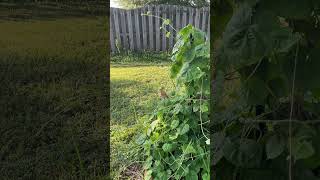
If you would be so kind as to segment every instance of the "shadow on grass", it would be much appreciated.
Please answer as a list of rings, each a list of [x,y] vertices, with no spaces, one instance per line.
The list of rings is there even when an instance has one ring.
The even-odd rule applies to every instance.
[[[106,143],[107,135],[108,108],[107,103],[109,98],[107,92],[106,61],[90,61],[71,59],[59,59],[55,61],[51,61],[46,58],[25,58],[27,57],[11,56],[0,56],[0,127],[0,174],[3,179],[31,179],[35,178],[39,179],[62,179],[94,177],[107,175],[107,147]]]
[[[23,3],[24,2],[16,3],[0,2],[0,17],[2,20],[17,21],[43,20],[55,20],[59,18],[73,17],[106,16],[107,14],[107,5],[101,1],[97,1],[88,4],[86,3],[68,2],[70,3],[64,2],[41,2],[35,3],[31,2]]]

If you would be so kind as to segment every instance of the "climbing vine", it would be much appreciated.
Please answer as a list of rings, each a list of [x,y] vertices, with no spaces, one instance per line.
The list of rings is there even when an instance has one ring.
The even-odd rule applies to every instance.
[[[209,52],[210,48],[209,41],[203,32],[190,25],[182,28],[178,34],[177,41],[172,51],[172,57],[171,78],[175,80],[176,84],[176,88],[172,92],[168,93],[168,97],[159,101],[158,105],[146,127],[145,132],[138,140],[143,147],[146,155],[146,160],[144,164],[145,174],[145,179],[163,180],[164,179],[188,179],[197,180],[199,179],[210,180],[210,165],[209,146],[210,142],[208,129],[209,121],[209,99],[210,95],[209,88],[209,73],[210,69],[209,62]]]
[[[215,48],[213,80],[212,119],[212,157],[213,175],[215,179],[226,180],[251,180],[264,179],[280,180],[293,179],[297,180],[308,179],[313,180],[320,179],[320,123],[319,119],[320,113],[320,70],[320,31],[319,27],[320,11],[320,1],[314,0],[229,0],[214,2],[214,9],[217,13],[214,19],[219,27],[215,27]],[[228,14],[223,14],[223,9],[227,10]]]

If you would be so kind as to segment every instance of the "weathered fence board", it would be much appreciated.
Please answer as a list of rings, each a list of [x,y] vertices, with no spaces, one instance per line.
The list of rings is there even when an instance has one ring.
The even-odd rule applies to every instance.
[[[153,18],[149,16],[148,15],[149,24],[148,29],[149,27],[149,34],[148,32],[149,40],[149,48],[150,50],[154,50],[154,33],[153,28],[154,30],[154,26],[153,24],[154,18]],[[153,9],[155,8],[151,6],[149,6],[148,8],[148,12],[149,11],[154,13]]]
[[[139,17],[143,18],[142,19],[142,31],[143,35],[142,33],[143,41],[143,49],[148,49],[148,44],[147,42],[148,40],[147,31],[148,33],[147,28],[147,22],[146,18],[147,20],[146,16],[141,16],[141,14],[139,14]],[[147,8],[143,8],[141,12],[140,10],[140,13],[144,12],[146,9]]]
[[[198,8],[198,9],[172,5],[158,5],[156,6],[148,6],[131,10],[120,9],[116,8],[111,8],[110,23],[110,45],[112,53],[118,52],[118,49],[129,51],[142,51],[146,50],[153,51],[170,51],[174,45],[177,32],[186,25],[191,24],[205,32],[209,37],[210,33],[210,16],[209,8]],[[159,16],[164,19],[168,18],[173,28],[166,26],[165,29],[160,29],[164,20],[154,17],[155,16]],[[142,16],[141,14],[146,14],[148,10],[153,16]],[[170,37],[166,37],[166,32],[170,32]]]
[[[135,33],[136,39],[135,39],[137,44],[136,49],[137,50],[141,49],[141,44],[140,29],[140,24],[139,13],[139,9],[135,9],[134,11],[135,25]]]
[[[156,30],[155,37],[156,35],[156,42],[160,42],[160,19],[158,18],[155,19],[156,24],[155,22],[155,27],[159,27],[159,28],[155,28]],[[156,6],[155,9],[155,13],[154,11],[155,16],[160,17],[160,6]],[[160,43],[156,43],[156,51],[160,51],[160,47],[161,45]]]

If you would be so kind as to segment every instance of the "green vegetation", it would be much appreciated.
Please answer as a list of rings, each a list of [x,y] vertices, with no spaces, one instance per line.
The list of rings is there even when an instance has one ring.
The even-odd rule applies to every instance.
[[[136,54],[116,55],[111,58],[112,61],[110,74],[111,82],[111,128],[111,165],[112,177],[116,179],[123,177],[137,178],[143,174],[141,167],[143,159],[143,153],[141,148],[135,141],[143,128],[144,128],[147,119],[151,114],[152,110],[156,107],[157,102],[160,99],[158,94],[160,87],[165,87],[166,91],[172,89],[172,83],[169,79],[169,71],[167,55],[161,54],[143,53],[145,54]],[[158,59],[163,59],[160,63]]]
[[[217,41],[214,62],[215,71],[213,85],[214,89],[212,109],[212,115],[213,152],[212,167],[215,179],[228,180],[232,179],[243,180],[269,179],[278,180],[290,179],[300,180],[305,179],[316,180],[320,179],[320,150],[319,141],[320,133],[319,110],[320,88],[319,80],[320,54],[319,1],[309,0],[305,1],[267,0],[254,1],[249,0],[241,1],[228,1],[216,3],[217,12],[222,13],[222,9],[227,10],[224,15],[215,17],[219,25],[214,31]],[[233,85],[233,90],[225,91],[224,87]]]
[[[111,63],[115,65],[123,65],[121,66],[130,65],[137,65],[135,66],[141,65],[145,66],[146,65],[169,65],[170,61],[170,56],[166,53],[158,52],[160,53],[154,52],[150,52],[144,51],[146,52],[139,52],[120,54],[114,54],[111,59]]]
[[[172,57],[173,63],[170,70],[170,78],[174,80],[176,85],[174,90],[170,92],[166,98],[162,98],[154,112],[147,121],[148,126],[144,127],[142,135],[137,140],[138,144],[141,144],[146,156],[143,169],[145,170],[145,179],[190,179],[195,180],[200,178],[206,180],[210,180],[210,160],[209,147],[210,143],[209,134],[207,129],[209,124],[209,105],[210,89],[209,76],[210,68],[209,64],[210,54],[210,44],[204,33],[190,25],[179,31],[177,41],[172,51]]]
[[[1,128],[0,153],[0,173],[1,179],[97,179],[106,179],[108,158],[106,141],[107,137],[108,98],[107,93],[107,56],[106,37],[107,31],[106,26],[107,18],[101,17],[83,17],[63,16],[63,18],[47,19],[43,18],[15,19],[9,18],[0,20],[0,32],[1,36],[0,43],[0,124]],[[10,11],[6,16],[13,17]],[[12,13],[23,12],[18,10]]]

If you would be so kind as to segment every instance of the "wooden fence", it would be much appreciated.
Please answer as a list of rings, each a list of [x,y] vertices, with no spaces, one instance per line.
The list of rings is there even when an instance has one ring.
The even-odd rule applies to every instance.
[[[210,13],[208,7],[198,9],[187,7],[168,5],[159,5],[155,6],[148,6],[141,8],[129,10],[114,8],[110,8],[110,46],[113,53],[118,52],[118,49],[129,51],[142,51],[146,50],[151,51],[170,51],[174,44],[177,33],[171,28],[166,28],[171,34],[169,38],[166,37],[166,30],[160,29],[163,20],[152,16],[143,16],[140,14],[145,14],[149,11],[152,15],[161,17],[166,19],[170,19],[172,26],[178,31],[186,25],[191,24],[205,32],[209,37],[210,33]]]

